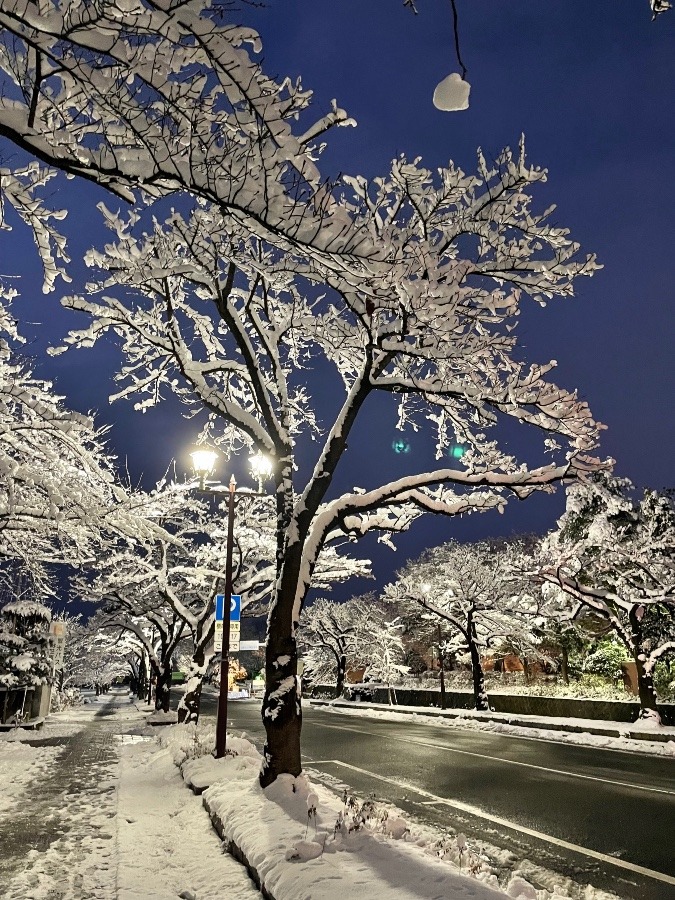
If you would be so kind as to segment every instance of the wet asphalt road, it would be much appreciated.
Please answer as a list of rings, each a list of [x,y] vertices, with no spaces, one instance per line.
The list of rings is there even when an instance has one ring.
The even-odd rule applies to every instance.
[[[303,716],[303,765],[336,786],[342,784],[362,796],[371,793],[398,806],[418,820],[452,832],[461,831],[478,841],[481,837],[520,859],[527,858],[534,864],[529,880],[536,880],[539,866],[635,900],[675,900],[675,759],[520,738],[502,734],[357,717],[305,706]],[[259,700],[230,702],[229,729],[242,730],[261,748],[264,739]],[[670,877],[670,883],[651,874],[615,865],[613,858]],[[215,716],[215,694],[207,689],[202,712]],[[571,843],[587,853],[568,847]]]

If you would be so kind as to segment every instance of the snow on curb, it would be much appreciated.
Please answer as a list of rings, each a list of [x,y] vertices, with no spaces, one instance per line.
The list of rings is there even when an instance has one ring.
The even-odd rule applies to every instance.
[[[392,706],[365,702],[312,700],[310,704],[326,710],[357,717],[362,716],[397,721],[413,720],[418,723],[455,728],[468,728],[473,730],[506,733],[514,736],[595,747],[643,753],[658,756],[675,756],[675,728],[660,726],[657,731],[652,726],[640,727],[635,724],[577,719],[553,720],[514,714],[499,714],[469,710],[435,710],[423,707]]]
[[[565,895],[536,889],[520,875],[514,874],[503,892],[495,874],[481,859],[468,853],[462,834],[441,843],[412,833],[397,810],[346,796],[341,800],[325,786],[311,784],[306,776],[283,775],[264,791],[257,782],[262,757],[245,737],[228,736],[228,755],[219,761],[201,753],[213,744],[213,728],[205,731],[181,724],[161,731],[160,742],[169,748],[174,763],[179,766],[186,784],[201,795],[214,827],[230,854],[244,865],[266,900],[342,900],[346,897],[386,897],[390,900],[421,900],[442,897],[452,900],[495,900],[506,897],[524,900],[551,900]],[[473,874],[464,876],[457,868],[462,865]]]

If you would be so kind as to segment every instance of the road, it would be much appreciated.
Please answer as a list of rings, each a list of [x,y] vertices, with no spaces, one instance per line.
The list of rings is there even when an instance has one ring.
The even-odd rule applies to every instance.
[[[350,716],[305,705],[303,716],[303,766],[334,786],[341,783],[361,796],[375,793],[377,797],[397,805],[418,821],[465,834],[512,852],[517,859],[528,858],[536,866],[528,877],[536,880],[538,866],[635,900],[675,900],[675,856],[672,851],[675,820],[675,760],[494,733]],[[230,729],[244,731],[261,748],[264,737],[258,700],[230,702],[229,708]],[[206,693],[203,714],[215,714],[215,696]]]

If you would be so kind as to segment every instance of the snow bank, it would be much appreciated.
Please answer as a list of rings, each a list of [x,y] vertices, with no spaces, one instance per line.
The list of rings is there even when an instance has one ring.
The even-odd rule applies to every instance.
[[[390,900],[422,900],[442,897],[446,900],[495,900],[507,896],[524,900],[548,900],[566,895],[536,889],[520,875],[511,877],[503,893],[495,874],[482,859],[470,851],[462,834],[438,840],[426,830],[414,833],[400,811],[367,798],[361,801],[345,792],[342,799],[324,786],[312,784],[306,776],[282,776],[264,791],[257,782],[262,756],[247,739],[228,736],[228,756],[215,761],[206,750],[212,746],[212,736],[200,737],[200,729],[185,725],[164,729],[160,739],[188,782],[198,792],[204,791],[204,803],[216,827],[232,854],[241,859],[274,900],[342,900],[346,897],[386,897]]]

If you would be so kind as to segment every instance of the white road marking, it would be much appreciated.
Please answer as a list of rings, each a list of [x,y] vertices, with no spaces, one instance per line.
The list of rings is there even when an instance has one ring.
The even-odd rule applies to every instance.
[[[498,816],[493,815],[460,801],[443,798],[416,786],[337,760],[311,760],[309,765],[333,764],[385,782],[407,792],[412,792],[428,798],[427,804],[442,804],[498,825],[545,842],[629,871],[671,885],[675,885],[675,877],[609,855],[548,835]]]
[[[483,759],[487,759],[511,765],[523,767],[572,778],[596,781],[601,783],[630,788],[637,791],[649,792],[670,795],[675,795],[675,790],[669,790],[584,774],[542,766],[530,763],[493,756],[489,754],[463,750],[432,741],[418,738],[408,738],[396,736],[395,740],[402,742],[437,748],[452,753]],[[377,737],[379,733],[360,728],[346,726],[322,724],[321,727],[354,732],[361,734],[368,734]]]

